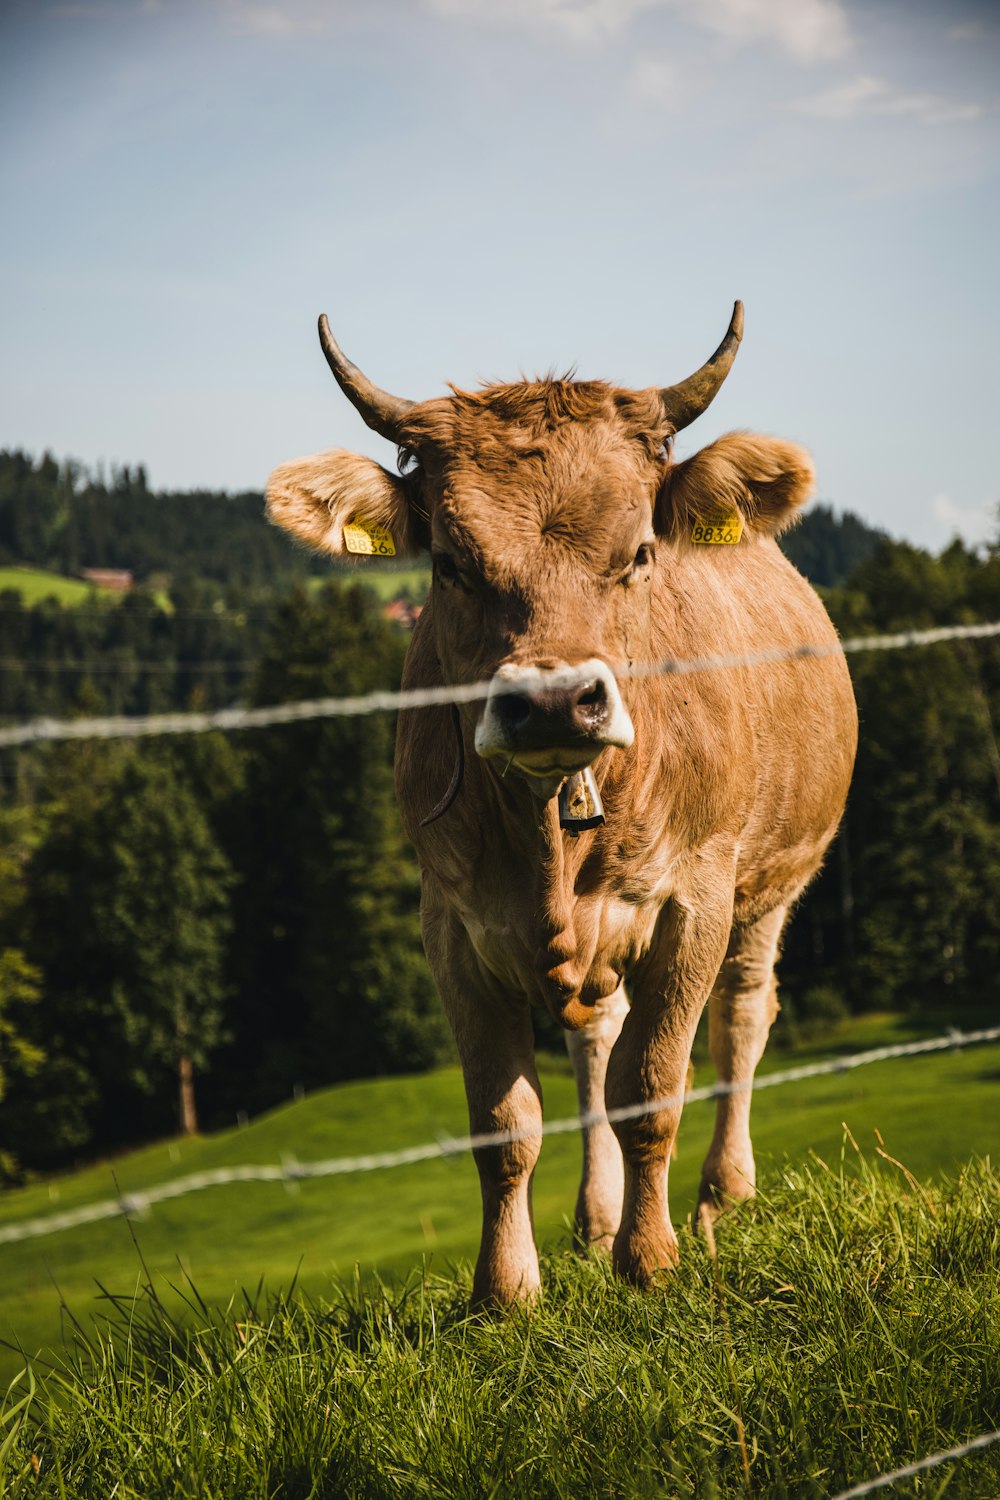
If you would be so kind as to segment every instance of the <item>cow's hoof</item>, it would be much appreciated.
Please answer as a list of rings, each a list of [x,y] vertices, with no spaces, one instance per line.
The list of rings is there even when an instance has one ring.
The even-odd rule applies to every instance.
[[[676,1236],[665,1232],[655,1237],[620,1231],[614,1241],[612,1253],[613,1266],[618,1275],[640,1288],[646,1288],[661,1273],[674,1270],[679,1262],[679,1250]]]
[[[595,1197],[590,1203],[578,1201],[574,1224],[574,1247],[581,1252],[593,1251],[610,1255],[615,1237],[620,1227],[622,1212],[620,1197],[616,1203],[603,1203]]]
[[[722,1179],[709,1181],[703,1178],[700,1186],[695,1221],[696,1227],[700,1228],[705,1218],[712,1224],[722,1215],[753,1199],[755,1192],[753,1181],[744,1174],[736,1172],[713,1173],[713,1178]]]
[[[525,1278],[516,1282],[481,1279],[477,1276],[474,1281],[470,1304],[471,1311],[479,1311],[489,1316],[497,1316],[517,1307],[529,1306],[539,1299],[541,1292],[540,1280]]]
[[[615,1229],[597,1230],[590,1226],[582,1226],[578,1224],[574,1230],[574,1249],[581,1255],[596,1254],[603,1257],[610,1256],[612,1252],[615,1235]]]

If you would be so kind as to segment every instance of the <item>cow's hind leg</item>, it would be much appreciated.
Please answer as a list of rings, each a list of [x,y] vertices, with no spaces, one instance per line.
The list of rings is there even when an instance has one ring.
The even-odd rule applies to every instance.
[[[605,1116],[605,1082],[609,1056],[621,1030],[629,1006],[623,988],[595,1004],[593,1020],[580,1031],[566,1033],[566,1046],[575,1074],[583,1126],[583,1172],[576,1206],[575,1225],[578,1244],[609,1251],[621,1218],[624,1184],[624,1162],[618,1141]]]
[[[699,1213],[708,1212],[714,1217],[722,1208],[753,1196],[755,1188],[755,1165],[749,1127],[753,1077],[778,1010],[774,966],[787,907],[778,908],[746,928],[735,928],[709,1000],[709,1045],[719,1084],[732,1089],[718,1097],[714,1135],[703,1168],[699,1199]]]

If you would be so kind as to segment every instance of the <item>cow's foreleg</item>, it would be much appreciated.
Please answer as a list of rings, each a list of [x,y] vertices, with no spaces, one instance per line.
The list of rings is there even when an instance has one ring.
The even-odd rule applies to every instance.
[[[539,1266],[533,1231],[531,1183],[541,1144],[542,1096],[534,1062],[532,1025],[526,1004],[517,1016],[489,1015],[485,1034],[473,1041],[468,1034],[460,1044],[469,1108],[470,1127],[472,1135],[501,1134],[502,1142],[473,1150],[480,1180],[483,1214],[482,1238],[473,1284],[473,1303],[502,1305],[534,1296],[540,1285]]]
[[[668,1212],[668,1166],[681,1115],[691,1048],[698,1022],[725,953],[732,920],[732,885],[721,879],[708,879],[700,893],[673,901],[661,918],[661,927],[648,961],[630,984],[632,1004],[611,1057],[606,1086],[607,1103],[625,1160],[625,1189],[622,1220],[612,1248],[615,1270],[641,1286],[659,1270],[677,1264],[677,1241]],[[642,1111],[633,1116],[626,1112],[634,1106]]]
[[[566,1044],[575,1074],[583,1125],[583,1171],[576,1207],[575,1226],[580,1245],[609,1250],[621,1219],[624,1182],[624,1169],[621,1149],[611,1127],[603,1117],[605,1108],[605,1081],[610,1054],[618,1038],[629,1007],[623,989],[595,1004],[593,1020],[580,1031],[565,1033]]]
[[[531,1179],[541,1146],[542,1098],[534,1058],[534,1037],[529,1005],[482,968],[460,923],[437,904],[433,888],[425,877],[422,915],[425,950],[454,1035],[462,1067],[472,1136],[499,1136],[496,1143],[475,1146],[474,1155],[479,1175],[483,1209],[482,1239],[474,1277],[473,1303],[504,1305],[534,1296],[541,1282],[531,1212]]]
[[[451,996],[445,1002],[456,1038],[464,1076],[472,1136],[500,1136],[498,1143],[474,1147],[474,1156],[479,1175],[483,1215],[481,1244],[474,1277],[473,1303],[503,1305],[534,1296],[540,1285],[538,1258],[534,1240],[531,1201],[531,1181],[541,1144],[542,1114],[541,1090],[535,1067],[533,1031],[527,1002],[499,1002],[493,997],[464,994],[458,1002]]]
[[[753,1196],[755,1185],[755,1165],[749,1127],[753,1077],[778,1008],[774,971],[778,943],[788,908],[780,907],[747,928],[734,931],[709,1001],[709,1045],[719,1084],[733,1088],[719,1097],[713,1138],[703,1168],[698,1210],[715,1216],[724,1206]]]

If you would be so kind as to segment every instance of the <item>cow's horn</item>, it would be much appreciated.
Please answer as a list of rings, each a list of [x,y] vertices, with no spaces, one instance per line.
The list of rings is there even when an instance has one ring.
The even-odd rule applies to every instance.
[[[696,419],[707,407],[718,392],[734,360],[743,332],[743,303],[737,299],[727,334],[711,358],[694,374],[680,384],[661,389],[660,394],[665,415],[675,431],[680,431]]]
[[[374,385],[341,351],[332,334],[326,314],[322,314],[318,326],[321,345],[328,363],[341,389],[363,418],[368,426],[392,442],[398,442],[399,427],[407,412],[416,404],[412,401],[393,396]]]

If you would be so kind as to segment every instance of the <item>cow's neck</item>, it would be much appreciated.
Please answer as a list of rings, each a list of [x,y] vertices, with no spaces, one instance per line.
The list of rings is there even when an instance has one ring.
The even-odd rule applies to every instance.
[[[593,848],[593,834],[586,833],[578,839],[568,835],[560,826],[557,794],[540,798],[522,776],[501,777],[491,768],[485,773],[489,786],[490,814],[497,819],[526,893],[530,891],[537,947],[567,957],[575,950],[574,912],[576,879],[581,866]],[[602,778],[599,766],[594,769],[599,785]]]

